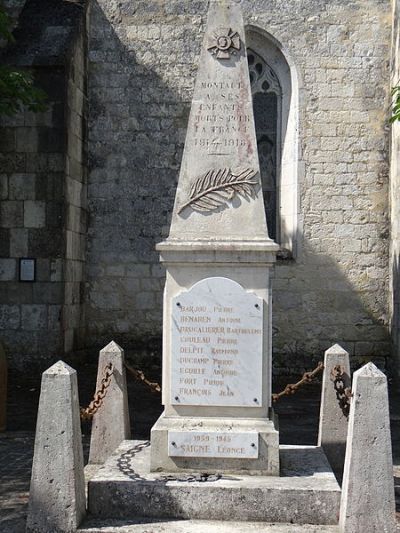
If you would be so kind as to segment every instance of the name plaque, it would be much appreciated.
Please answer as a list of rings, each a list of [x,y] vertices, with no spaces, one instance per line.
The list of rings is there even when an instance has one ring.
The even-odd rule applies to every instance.
[[[207,457],[230,458],[258,458],[258,436],[257,432],[217,432],[213,433],[209,432],[186,431],[168,431],[168,455],[172,457]]]
[[[171,342],[171,404],[182,405],[234,406],[261,407],[262,401],[263,303],[263,299],[247,291],[235,281],[221,277],[205,278],[197,283],[190,290],[181,293],[172,299]]]

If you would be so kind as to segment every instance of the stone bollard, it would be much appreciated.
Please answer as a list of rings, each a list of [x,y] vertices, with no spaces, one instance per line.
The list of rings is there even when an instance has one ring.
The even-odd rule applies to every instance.
[[[60,360],[43,373],[37,421],[27,523],[27,531],[38,533],[74,533],[85,515],[85,484],[77,380],[76,371]]]
[[[340,407],[334,386],[332,371],[336,365],[340,365],[344,369],[343,381],[345,387],[351,387],[349,355],[339,344],[335,344],[325,352],[319,425],[318,446],[322,447],[336,477],[340,481],[342,480],[347,437],[348,419]]]
[[[353,397],[351,401],[347,443],[343,478],[339,526],[340,533],[394,533],[396,528],[394,486],[387,381],[386,377],[373,363],[369,363],[354,373],[353,380]]]
[[[113,341],[100,351],[96,391],[100,387],[105,367],[108,363],[112,363],[114,368],[113,376],[102,405],[93,417],[90,448],[89,459],[89,464],[102,464],[114,451],[122,441],[130,438],[130,425],[127,390],[126,377],[124,362],[124,350]]]
[[[0,341],[0,431],[6,431],[6,423],[7,401],[7,378],[8,374],[7,363],[6,355],[2,344]]]

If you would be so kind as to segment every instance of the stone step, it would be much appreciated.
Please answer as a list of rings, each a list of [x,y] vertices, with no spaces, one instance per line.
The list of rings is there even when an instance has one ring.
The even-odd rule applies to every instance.
[[[134,521],[106,520],[100,520],[88,519],[78,530],[79,533],[206,533],[286,533],[339,533],[338,526],[319,526],[307,524],[302,525],[284,524],[275,524],[263,522],[230,522],[199,520],[154,520],[138,519]]]
[[[310,446],[280,446],[281,476],[263,476],[223,475],[219,480],[214,476],[207,482],[196,481],[195,476],[189,479],[187,474],[170,476],[158,473],[149,473],[150,445],[142,441],[124,441],[103,467],[99,468],[88,483],[88,511],[94,518],[117,519],[141,516],[154,519],[216,520],[229,521],[329,525],[336,525],[339,519],[340,489],[321,448]]]

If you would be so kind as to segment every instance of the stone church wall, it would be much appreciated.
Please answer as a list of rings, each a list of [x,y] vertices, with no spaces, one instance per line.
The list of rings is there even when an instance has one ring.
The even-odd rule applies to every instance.
[[[393,345],[393,356],[392,367],[399,377],[400,347],[400,296],[398,287],[400,283],[400,219],[399,215],[400,201],[400,123],[396,121],[392,124],[391,131],[390,162],[390,204],[391,226],[390,269],[390,314]],[[400,2],[397,0],[393,1],[393,21],[392,44],[391,67],[391,88],[399,84],[400,74]]]
[[[86,236],[87,232],[87,185],[86,138],[87,134],[86,63],[86,34],[84,16],[71,46],[66,79],[66,130],[65,187],[65,230],[64,301],[62,317],[62,325],[64,337],[64,352],[68,353],[83,350],[85,345],[84,296]]]
[[[47,94],[47,110],[37,114],[25,110],[13,117],[2,117],[0,123],[0,340],[4,345],[11,367],[26,369],[31,366],[46,367],[51,360],[57,360],[67,351],[80,348],[78,330],[83,325],[77,315],[81,316],[80,302],[81,294],[83,246],[81,235],[86,233],[86,221],[82,216],[80,208],[85,199],[78,185],[85,177],[82,166],[83,156],[82,125],[84,110],[82,95],[84,64],[84,31],[78,31],[82,15],[82,8],[63,2],[55,6],[53,0],[28,0],[21,11],[15,35],[16,43],[4,50],[1,61],[20,69],[30,70],[37,84]],[[32,282],[19,281],[19,258],[32,258],[36,260],[36,279]]]
[[[42,114],[23,113],[12,119],[3,118],[0,127],[0,329],[0,337],[13,364],[21,367],[85,349],[94,352],[113,338],[129,351],[160,346],[164,274],[154,247],[168,232],[207,9],[207,0],[120,0],[89,0],[87,43],[84,24],[77,30],[85,10],[69,1],[27,0],[19,18],[17,43],[5,56],[8,63],[30,68],[49,95],[49,110]],[[392,137],[392,177],[389,190],[389,90],[398,69],[393,60],[390,74],[391,6],[386,0],[282,1],[274,0],[241,0],[250,39],[265,40],[266,55],[274,44],[288,63],[293,84],[290,106],[297,106],[289,147],[296,148],[282,196],[286,219],[292,223],[288,237],[292,250],[281,254],[276,266],[273,294],[274,366],[281,372],[295,372],[311,365],[333,342],[341,342],[356,362],[371,357],[381,362],[390,354],[390,325],[398,346],[398,306],[396,294],[398,233],[396,162],[397,124]],[[37,258],[37,280],[33,285],[18,282],[18,261],[21,256]],[[393,239],[389,266],[389,209]]]
[[[339,342],[356,358],[389,356],[388,313],[388,108],[391,11],[389,2],[379,0],[291,1],[242,0],[245,23],[268,33],[280,44],[298,78],[298,210],[294,257],[277,261],[274,285],[274,365],[285,372],[305,367],[333,342]],[[88,195],[89,217],[86,308],[89,345],[105,344],[111,337],[130,349],[161,334],[163,274],[154,245],[167,236],[207,7],[207,1],[112,1],[96,0],[90,5],[89,68],[89,162]]]

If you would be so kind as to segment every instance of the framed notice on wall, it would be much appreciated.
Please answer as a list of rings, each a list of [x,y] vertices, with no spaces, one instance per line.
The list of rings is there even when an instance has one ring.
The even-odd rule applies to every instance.
[[[19,263],[19,281],[26,282],[34,282],[36,278],[36,259],[32,258],[20,258]]]

